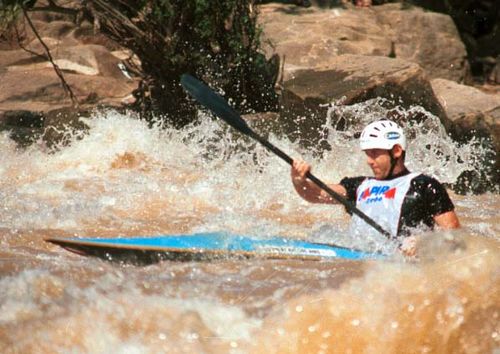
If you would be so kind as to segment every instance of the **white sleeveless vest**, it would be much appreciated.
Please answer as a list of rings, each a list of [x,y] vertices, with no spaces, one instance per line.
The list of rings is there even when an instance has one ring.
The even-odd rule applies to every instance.
[[[371,178],[365,179],[358,188],[356,194],[356,207],[376,222],[386,230],[395,238],[397,235],[402,204],[410,186],[411,180],[420,174],[418,173],[412,173],[390,180],[379,180]],[[363,234],[367,233],[372,234],[375,229],[353,213],[351,224],[351,231],[357,234]]]

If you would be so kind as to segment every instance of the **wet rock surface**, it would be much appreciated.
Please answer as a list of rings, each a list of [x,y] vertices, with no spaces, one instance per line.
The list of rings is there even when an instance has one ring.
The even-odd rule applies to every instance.
[[[500,95],[484,93],[476,88],[441,79],[434,79],[432,83],[432,87],[443,108],[449,120],[448,131],[455,140],[462,143],[475,139],[492,152],[482,158],[483,171],[476,173],[469,173],[463,176],[461,184],[467,184],[468,189],[478,192],[486,190],[485,184],[480,181],[486,179],[491,184],[498,185],[500,181],[500,161],[498,157],[500,153]],[[458,188],[463,190],[465,185]]]
[[[122,71],[123,58],[130,54],[100,34],[94,34],[91,24],[85,23],[77,25],[66,17],[34,12],[32,16],[33,23],[44,44],[35,35],[25,23],[19,23],[22,41],[15,40],[10,43],[2,43],[0,54],[0,129],[11,131],[11,136],[23,144],[35,139],[44,132],[51,129],[51,119],[45,119],[56,115],[68,117],[66,124],[78,126],[72,116],[87,115],[89,111],[97,107],[111,107],[120,108],[134,100],[132,94],[138,85],[138,81]],[[55,64],[60,70],[64,79],[76,98],[77,105],[73,102],[48,58],[44,45],[48,48]]]
[[[272,43],[267,49],[268,53],[275,51],[284,58],[284,76],[287,77],[289,71],[314,67],[326,67],[337,55],[348,54],[393,57],[416,63],[422,67],[430,78],[444,78],[461,82],[467,74],[466,50],[452,19],[447,15],[425,11],[417,7],[405,8],[400,4],[388,4],[366,8],[343,7],[323,8],[312,7],[307,9],[280,4],[268,4],[260,8],[260,19],[264,32],[264,37]]]

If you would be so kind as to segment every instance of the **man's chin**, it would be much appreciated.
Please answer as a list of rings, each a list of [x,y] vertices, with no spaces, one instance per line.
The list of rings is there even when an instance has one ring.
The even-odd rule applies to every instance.
[[[385,175],[384,177],[383,174],[378,172],[377,173],[373,172],[374,178],[378,180],[382,180],[385,179]]]

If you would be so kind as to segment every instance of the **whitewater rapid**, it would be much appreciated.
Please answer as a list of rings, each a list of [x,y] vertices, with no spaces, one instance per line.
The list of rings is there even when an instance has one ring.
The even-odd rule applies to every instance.
[[[319,262],[260,260],[224,260],[211,263],[187,263],[165,262],[147,267],[124,266],[78,256],[43,242],[44,237],[65,236],[138,236],[215,231],[225,231],[262,237],[279,235],[361,248],[370,246],[362,239],[351,238],[346,229],[350,219],[341,206],[311,205],[297,196],[291,184],[289,166],[266,150],[218,121],[200,112],[198,121],[180,130],[147,123],[130,114],[104,110],[82,120],[89,129],[68,132],[64,144],[50,146],[41,138],[26,148],[19,148],[6,131],[0,134],[0,352],[5,353],[158,353],[338,352],[369,353],[429,352],[434,353],[488,353],[499,347],[499,238],[498,195],[451,195],[464,228],[454,232],[437,231],[423,236],[419,261],[409,261],[396,254],[387,261],[354,261]],[[315,175],[325,182],[337,182],[343,177],[370,173],[354,136],[355,131],[381,109],[376,101],[349,107],[332,107],[324,138],[328,151],[314,151],[275,132],[268,132],[270,141],[292,156],[310,161]],[[409,139],[408,168],[433,175],[444,182],[453,183],[464,170],[479,169],[477,155],[481,153],[474,144],[459,146],[449,139],[435,116],[423,123],[408,123]],[[340,111],[342,117],[359,117],[343,132],[332,129]],[[393,250],[382,236],[375,242],[378,249]]]

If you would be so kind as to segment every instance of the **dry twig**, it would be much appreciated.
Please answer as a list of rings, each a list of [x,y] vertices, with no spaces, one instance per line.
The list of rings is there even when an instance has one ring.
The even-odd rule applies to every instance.
[[[25,7],[23,5],[22,10],[23,14],[29,25],[31,29],[43,47],[46,53],[47,58],[52,65],[56,73],[60,80],[62,85],[65,92],[69,95],[74,107],[78,107],[79,105],[78,101],[71,88],[66,81],[62,72],[58,65],[55,63],[48,47],[42,39],[28,15]]]

